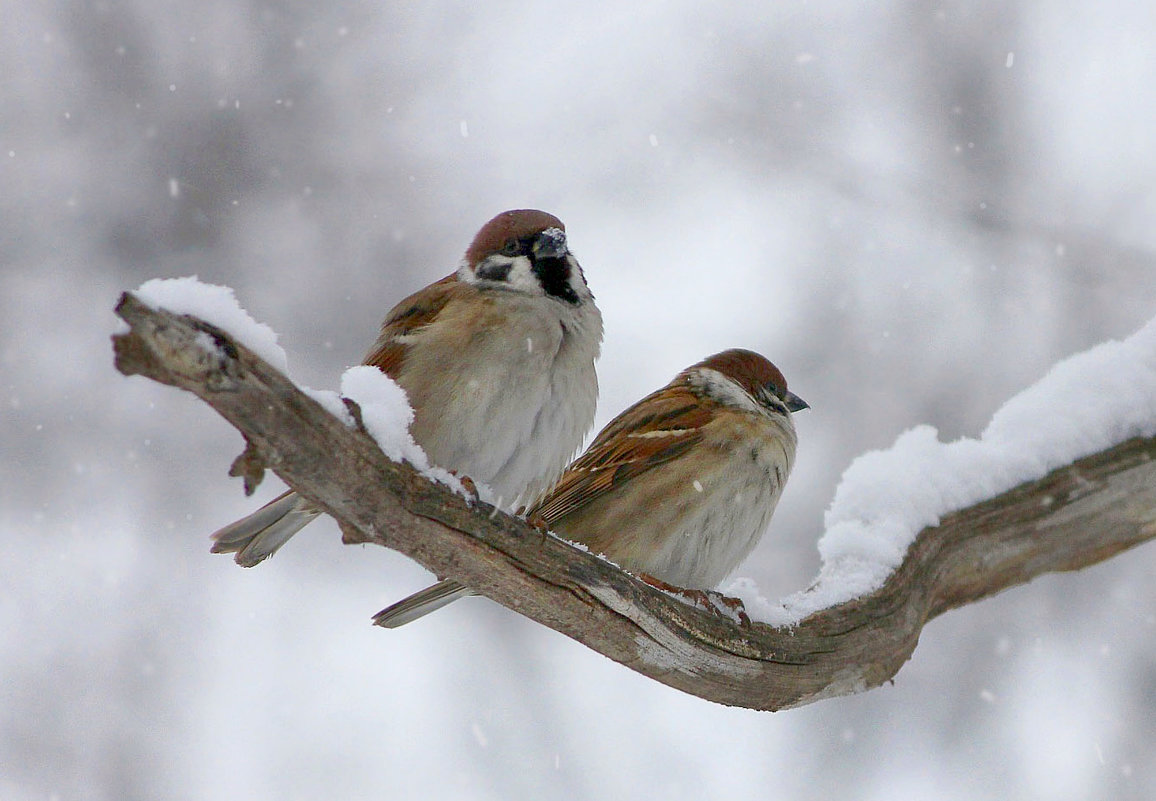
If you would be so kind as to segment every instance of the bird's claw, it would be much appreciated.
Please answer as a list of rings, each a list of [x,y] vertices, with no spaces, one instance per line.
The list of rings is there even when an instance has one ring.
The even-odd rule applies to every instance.
[[[713,590],[693,589],[678,587],[648,574],[639,574],[639,580],[659,590],[679,598],[703,610],[724,616],[744,627],[751,626],[751,620],[741,599],[724,595]]]
[[[471,504],[476,503],[481,499],[475,482],[469,476],[460,474],[456,471],[450,470],[451,475],[456,477],[465,491],[470,497]]]

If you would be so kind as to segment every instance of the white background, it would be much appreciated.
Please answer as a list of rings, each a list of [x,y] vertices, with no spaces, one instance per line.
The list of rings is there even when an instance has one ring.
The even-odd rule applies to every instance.
[[[0,8],[0,695],[0,797],[7,799],[551,799],[576,798],[1149,799],[1156,796],[1156,554],[1150,545],[1078,574],[1047,577],[931,623],[893,686],[776,715],[723,708],[660,686],[482,599],[469,599],[397,632],[371,628],[370,614],[430,580],[421,568],[384,549],[343,547],[331,521],[315,523],[272,561],[248,572],[208,552],[207,534],[278,492],[275,477],[249,500],[226,472],[242,438],[195,398],[113,371],[109,338],[117,294],[150,278],[190,274],[235,287],[243,306],[281,333],[297,381],[325,389],[364,354],[387,307],[453,268],[476,228],[500,209],[532,206],[560,215],[607,319],[598,425],[690,363],[727,346],[765,352],[813,408],[799,416],[800,460],[770,532],[741,571],[773,597],[804,588],[815,574],[822,513],[847,462],[919,422],[937,426],[945,439],[978,434],[996,408],[1066,355],[1133,331],[1156,313],[1156,12],[1149,3],[893,2],[452,4],[7,0]],[[1096,386],[1069,401],[1096,404]]]

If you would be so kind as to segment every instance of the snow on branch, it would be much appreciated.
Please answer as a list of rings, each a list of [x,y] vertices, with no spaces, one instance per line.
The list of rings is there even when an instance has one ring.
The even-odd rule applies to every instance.
[[[892,678],[913,652],[923,625],[935,616],[1050,572],[1081,569],[1156,536],[1156,413],[1139,423],[1084,442],[1084,457],[1065,463],[1062,451],[1028,454],[1032,464],[1004,471],[987,501],[964,493],[955,499],[969,506],[942,515],[943,500],[908,498],[907,524],[918,521],[918,536],[897,535],[882,545],[857,546],[853,538],[826,542],[825,572],[812,590],[788,599],[786,619],[803,619],[781,628],[758,622],[745,626],[695,608],[648,586],[609,563],[421,474],[409,461],[392,461],[331,395],[304,392],[248,346],[255,323],[248,319],[238,337],[189,313],[212,317],[211,309],[184,309],[145,293],[148,303],[126,292],[115,309],[129,328],[113,337],[118,369],[195,393],[241,431],[248,445],[231,472],[243,476],[250,492],[267,467],[337,520],[346,543],[372,543],[401,551],[435,573],[461,581],[483,595],[564,634],[642,674],[710,701],[772,711],[876,687]],[[982,440],[998,448],[1018,416],[1045,414],[1031,402],[994,421]],[[1132,383],[1111,391],[1144,415],[1152,412],[1155,394]],[[1070,404],[1096,404],[1104,397],[1086,383],[1070,397]],[[869,575],[859,587],[831,587],[866,563]],[[965,470],[970,462],[955,452],[939,470]],[[890,549],[895,562],[880,573],[877,555]],[[258,345],[276,356],[275,340],[261,336]],[[925,451],[927,433],[913,435]]]

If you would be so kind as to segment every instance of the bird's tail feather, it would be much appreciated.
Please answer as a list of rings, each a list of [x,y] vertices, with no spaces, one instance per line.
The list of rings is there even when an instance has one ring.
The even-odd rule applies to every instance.
[[[469,588],[455,581],[443,580],[396,603],[376,614],[373,619],[374,624],[388,628],[396,628],[426,615],[460,598],[473,594]]]
[[[321,513],[307,501],[290,490],[249,515],[220,529],[212,535],[214,543],[211,549],[212,553],[236,553],[235,560],[241,566],[252,567],[269,557],[295,534]]]

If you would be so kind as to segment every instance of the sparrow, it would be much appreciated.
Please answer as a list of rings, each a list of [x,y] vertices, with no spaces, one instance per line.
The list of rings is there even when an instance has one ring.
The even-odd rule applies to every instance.
[[[577,260],[569,249],[565,228],[559,218],[539,210],[510,210],[497,215],[478,231],[455,272],[407,297],[389,311],[363,363],[377,367],[402,386],[415,413],[410,432],[434,464],[489,486],[501,503],[530,503],[551,486],[581,445],[593,422],[598,390],[594,363],[599,354],[603,331],[602,318]],[[309,502],[290,490],[248,516],[213,533],[213,553],[236,553],[235,562],[246,567],[260,563],[321,513]]]
[[[680,372],[670,383],[639,401],[612,420],[545,496],[525,509],[528,519],[540,521],[562,538],[581,544],[663,589],[699,591],[715,587],[751,552],[768,526],[795,460],[797,437],[791,413],[810,407],[789,389],[782,373],[763,356],[748,350],[734,349],[717,353]],[[374,623],[393,629],[472,592],[456,581],[444,580],[377,613]]]

